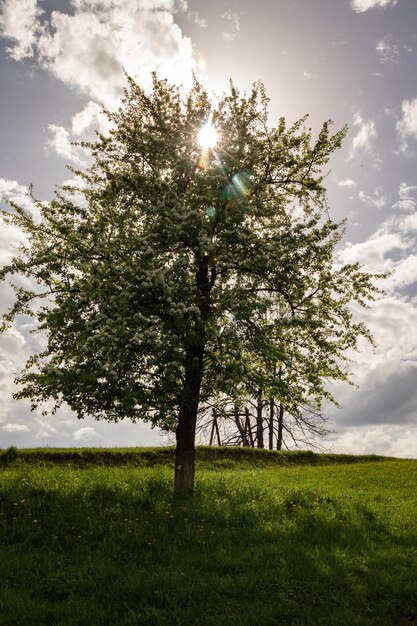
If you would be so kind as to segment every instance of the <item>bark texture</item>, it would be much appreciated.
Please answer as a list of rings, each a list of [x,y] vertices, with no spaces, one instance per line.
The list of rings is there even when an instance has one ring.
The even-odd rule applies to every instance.
[[[197,302],[200,314],[189,334],[186,343],[186,358],[184,383],[178,418],[178,423],[176,431],[176,446],[174,492],[174,497],[187,497],[192,496],[194,489],[195,461],[195,439],[197,416],[204,370],[204,356],[206,340],[206,323],[211,313],[210,304],[210,292],[213,286],[215,278],[215,270],[211,259],[206,255],[196,260],[196,274]]]
[[[281,450],[282,449],[283,437],[283,431],[284,409],[282,405],[282,404],[279,405],[278,420],[278,427],[277,446],[277,450]]]
[[[258,391],[257,397],[256,420],[257,447],[264,449],[264,435],[263,412],[263,397],[262,390],[261,387]]]

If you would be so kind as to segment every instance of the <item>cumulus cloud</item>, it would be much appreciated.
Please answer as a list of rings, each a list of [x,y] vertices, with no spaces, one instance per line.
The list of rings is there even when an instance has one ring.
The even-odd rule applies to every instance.
[[[358,195],[360,200],[365,204],[369,206],[373,206],[379,209],[381,209],[386,205],[387,201],[387,197],[383,193],[381,188],[377,187],[372,193],[373,194],[368,194],[361,190]]]
[[[346,179],[338,181],[338,186],[343,187],[352,188],[356,186],[356,182],[354,180],[350,179]]]
[[[37,222],[40,218],[40,213],[38,208],[30,197],[29,190],[26,186],[20,184],[16,181],[0,178],[0,202],[6,209],[9,203],[12,202],[22,207],[32,214]],[[17,253],[19,247],[23,244],[27,244],[27,238],[20,228],[5,222],[3,217],[0,215],[0,267],[9,264]],[[0,284],[0,315],[4,314],[10,307],[14,300],[14,293],[8,282],[4,282]],[[2,342],[9,340],[0,335],[0,361],[4,356],[4,350],[2,350]],[[13,281],[18,284],[19,280]],[[24,284],[27,288],[28,283]]]
[[[12,418],[17,417],[14,411],[16,404],[12,396],[16,389],[14,381],[15,377],[24,365],[30,353],[30,344],[26,339],[21,329],[15,325],[0,335],[0,392],[2,400],[0,407],[0,424],[8,424],[20,421]]]
[[[352,160],[358,151],[364,151],[368,153],[372,153],[373,145],[373,140],[376,139],[377,135],[375,124],[372,120],[364,120],[360,113],[356,113],[353,122],[353,126],[359,128],[353,138],[349,156]]]
[[[417,190],[415,186],[402,182],[398,190],[398,199],[393,206],[394,211],[365,242],[347,244],[340,250],[338,259],[340,263],[361,262],[369,272],[392,272],[381,284],[386,293],[384,297],[373,304],[369,310],[356,309],[355,313],[358,319],[366,324],[374,336],[377,348],[364,344],[359,353],[352,356],[355,362],[350,368],[359,387],[355,392],[336,384],[334,391],[342,406],[340,412],[333,412],[332,420],[346,432],[335,439],[341,450],[345,450],[353,427],[362,425],[361,437],[368,437],[367,425],[388,425],[392,428],[403,428],[405,433],[417,427],[415,408],[417,401],[417,298],[414,294],[417,281]],[[370,448],[361,447],[356,450],[380,452],[384,454],[398,454],[411,456],[411,447],[396,445],[397,437],[388,437],[394,447],[391,451],[384,451],[382,441],[380,449],[369,442]],[[355,435],[352,441],[358,442]]]
[[[73,145],[71,141],[70,134],[64,127],[50,124],[52,125],[48,125],[48,129],[53,136],[48,140],[47,145],[53,149],[57,155],[77,165],[82,166],[86,165],[86,161],[82,159],[80,153],[82,152],[78,147]]]
[[[362,381],[359,389],[349,397],[349,404],[345,406],[343,412],[338,418],[339,423],[352,425],[367,424],[412,424],[417,426],[415,411],[417,399],[417,364],[406,364],[400,359],[395,359],[395,372],[381,360],[378,362],[374,362],[371,370],[367,371],[366,379]],[[403,320],[396,320],[401,324]]]
[[[394,213],[382,222],[378,228],[366,241],[353,244],[348,242],[338,253],[340,263],[353,262],[357,261],[364,265],[368,271],[385,272],[394,272],[384,283],[384,287],[391,290],[402,289],[412,286],[417,280],[417,213],[415,209],[417,205],[417,187],[403,182],[398,189],[398,199],[392,206]],[[365,199],[370,202],[378,202],[378,194],[382,191],[377,189],[371,197],[366,195]]]
[[[40,34],[41,30],[39,19],[44,12],[38,6],[37,0],[5,0],[0,8],[0,33],[7,39],[12,41],[14,44],[6,49],[10,57],[18,61],[28,57],[33,57],[34,53],[34,47]]]
[[[28,411],[28,402],[22,402],[19,406],[12,397],[16,389],[14,381],[15,377],[20,371],[33,351],[42,347],[42,341],[39,336],[29,333],[33,327],[27,320],[19,318],[8,330],[0,334],[0,396],[2,400],[0,407],[0,423],[12,424],[21,423],[20,410]],[[39,211],[31,198],[27,187],[11,180],[0,178],[0,200],[5,203],[13,202],[29,211],[36,219],[40,219]],[[15,226],[7,224],[0,218],[0,266],[8,264],[16,254],[19,245],[27,243],[25,235]],[[0,283],[0,315],[4,314],[12,305],[15,299],[15,295],[8,281]],[[28,278],[13,277],[13,284],[27,288],[34,288]],[[19,431],[5,430],[11,435]],[[26,432],[21,429],[20,433]]]
[[[185,0],[139,0],[133,3],[128,0],[112,0],[105,3],[100,0],[71,0],[71,11],[53,10],[50,16],[39,9],[36,0],[6,0],[0,7],[0,34],[14,43],[7,51],[11,57],[18,60],[35,55],[38,65],[69,86],[77,89],[89,97],[90,101],[72,120],[72,130],[52,123],[48,128],[52,136],[47,143],[59,156],[79,166],[86,165],[82,152],[70,143],[81,137],[94,126],[102,132],[108,131],[109,125],[98,103],[114,108],[118,103],[126,82],[124,70],[146,88],[151,87],[151,72],[156,71],[158,75],[187,88],[191,85],[192,70],[197,68],[190,39],[184,36],[179,26],[174,22],[174,14],[178,11],[185,11],[187,6]]]
[[[30,191],[28,187],[17,182],[18,181],[2,178],[0,176],[0,203],[13,203],[18,205],[30,212],[37,220],[39,217],[39,210],[30,195]]]
[[[412,212],[416,210],[417,206],[417,186],[412,185],[402,182],[400,185],[398,193],[399,197],[398,201],[393,205],[393,208],[401,211]]]
[[[388,259],[388,254],[395,250],[406,250],[408,246],[407,242],[404,242],[399,233],[387,232],[381,227],[370,237],[366,241],[353,244],[347,242],[343,249],[339,253],[338,257],[341,263],[352,263],[359,262],[365,266],[368,271],[387,272],[393,270],[393,263]]]
[[[397,4],[397,0],[351,0],[350,4],[353,10],[359,13],[363,13],[370,9],[377,8],[384,8],[390,6],[394,6]]]
[[[396,128],[400,142],[400,151],[407,152],[409,148],[409,139],[417,140],[417,97],[412,100],[404,100],[402,103],[402,117],[397,121]]]
[[[10,433],[29,432],[30,428],[25,424],[11,423],[6,423],[2,428],[3,431]]]
[[[368,425],[351,427],[347,430],[338,429],[335,433],[331,434],[326,441],[331,444],[332,451],[336,453],[359,454],[376,454],[404,458],[417,458],[415,443],[417,436],[417,426],[409,425],[405,426],[401,425],[400,426],[383,424],[369,427]]]
[[[91,436],[96,434],[94,428],[88,427],[84,427],[74,432],[74,441],[78,441],[91,437]]]
[[[369,310],[355,310],[357,318],[365,323],[373,334],[376,344],[376,349],[364,342],[359,353],[355,354],[349,368],[358,387],[355,391],[336,383],[333,390],[341,405],[341,410],[330,410],[329,416],[334,425],[331,429],[337,431],[332,440],[338,441],[338,451],[350,451],[345,448],[349,438],[349,433],[354,433],[356,427],[361,429],[361,437],[369,437],[369,433],[374,427],[388,430],[400,428],[408,432],[415,432],[417,425],[415,407],[417,400],[417,301],[392,292],[373,304]],[[394,454],[378,447],[369,439],[369,448],[359,447],[356,452],[378,452],[384,454]],[[409,457],[412,446],[408,446],[407,450],[403,450],[403,454]],[[389,436],[388,441],[396,440]]]
[[[101,107],[97,103],[90,100],[83,109],[72,117],[72,132],[75,136],[79,137],[85,134],[85,132],[93,127],[94,128],[104,132],[108,131],[107,117],[103,116]]]
[[[72,12],[52,11],[50,16],[41,23],[40,18],[41,13],[34,0],[6,0],[1,13],[0,31],[3,36],[12,40],[15,44],[8,50],[11,57],[20,59],[35,54],[40,65],[66,84],[80,90],[93,100],[113,107],[117,103],[125,83],[123,68],[146,87],[150,85],[150,72],[155,70],[162,76],[178,84],[191,82],[191,71],[195,66],[191,42],[182,32],[174,20],[175,10],[185,8],[172,0],[139,0],[133,3],[128,0],[115,0],[105,3],[100,0],[71,0]],[[12,24],[24,24],[19,29]]]
[[[55,151],[57,155],[74,164],[80,166],[86,166],[89,159],[89,153],[84,148],[73,144],[89,138],[94,139],[93,131],[97,131],[103,134],[107,135],[111,128],[112,124],[103,112],[102,107],[95,102],[90,100],[84,108],[73,116],[71,122],[71,127],[67,130],[65,127],[52,124],[48,125],[48,129],[52,136],[47,141],[47,146]]]

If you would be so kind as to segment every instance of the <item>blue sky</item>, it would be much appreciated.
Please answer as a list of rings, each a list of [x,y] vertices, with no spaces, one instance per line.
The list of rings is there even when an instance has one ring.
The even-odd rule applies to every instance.
[[[357,387],[331,386],[343,408],[328,410],[333,432],[324,445],[336,451],[417,456],[417,68],[417,2],[413,0],[244,0],[232,2],[192,0],[1,0],[0,5],[0,196],[3,203],[11,199],[31,206],[25,194],[28,185],[33,183],[36,197],[46,201],[52,197],[54,186],[72,177],[65,164],[85,165],[87,155],[70,144],[98,128],[106,129],[99,112],[100,106],[116,107],[124,82],[122,67],[146,87],[152,70],[186,87],[194,70],[214,95],[222,93],[231,77],[241,89],[261,78],[271,99],[271,124],[284,115],[290,123],[308,112],[312,128],[317,130],[325,119],[334,119],[336,129],[347,123],[350,129],[342,150],[333,158],[327,180],[330,214],[336,220],[348,218],[347,232],[338,252],[338,261],[361,261],[369,271],[395,270],[385,284],[386,296],[369,310],[357,313],[372,329],[378,345],[375,351],[364,344],[351,367]],[[81,445],[149,445],[163,442],[158,432],[140,424],[108,424],[87,419],[80,422],[66,408],[54,417],[30,412],[28,404],[12,400],[14,375],[43,339],[29,333],[28,321],[20,320],[0,340],[0,446]],[[0,233],[0,263],[9,259],[22,234],[1,224]],[[12,300],[8,285],[0,286],[0,306],[3,311]]]

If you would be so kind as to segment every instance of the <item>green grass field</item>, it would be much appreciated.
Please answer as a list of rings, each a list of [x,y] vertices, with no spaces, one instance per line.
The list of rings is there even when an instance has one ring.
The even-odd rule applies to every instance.
[[[291,453],[283,454],[233,450],[199,450],[196,491],[192,502],[172,503],[172,449],[158,451],[32,451],[0,454],[0,624],[9,626],[52,625],[240,625],[394,625],[417,624],[417,462]]]

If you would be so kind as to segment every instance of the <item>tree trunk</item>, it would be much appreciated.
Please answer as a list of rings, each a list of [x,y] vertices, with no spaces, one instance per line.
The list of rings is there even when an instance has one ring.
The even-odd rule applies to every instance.
[[[283,431],[284,409],[282,405],[282,404],[279,405],[278,422],[278,427],[277,446],[277,450],[281,450],[282,449],[283,437]]]
[[[217,442],[220,447],[222,445],[219,428],[217,414],[216,410],[213,407],[212,412],[213,419],[212,424],[212,428],[210,437],[210,441],[209,445],[212,446],[213,444],[214,438],[215,433],[217,437]]]
[[[178,416],[178,422],[176,432],[176,444],[174,490],[174,497],[183,497],[192,496],[194,488],[195,458],[195,438],[197,417],[203,373],[203,363],[206,339],[205,332],[206,322],[211,313],[209,297],[215,278],[215,269],[211,266],[212,275],[209,279],[210,258],[206,255],[196,260],[197,271],[195,276],[198,298],[197,302],[200,313],[200,317],[195,322],[186,340],[185,376]]]
[[[249,442],[247,437],[246,428],[246,422],[243,428],[240,420],[239,411],[237,407],[238,406],[235,406],[234,411],[234,420],[237,426],[242,442],[242,446],[245,447],[249,446]]]
[[[258,391],[256,419],[257,433],[257,448],[264,448],[263,425],[263,412],[262,391],[261,387]]]
[[[247,437],[249,437],[250,446],[253,448],[255,447],[255,443],[252,434],[252,430],[250,418],[250,415],[248,407],[245,407],[245,417],[246,415],[245,424],[245,433],[247,433]]]
[[[195,451],[195,441],[196,425],[203,369],[204,343],[195,346],[187,352],[185,379],[176,432],[176,444],[174,496],[189,496],[193,495],[194,481]]]
[[[273,450],[274,446],[274,413],[274,405],[275,407],[274,399],[272,396],[269,400],[269,450]]]

